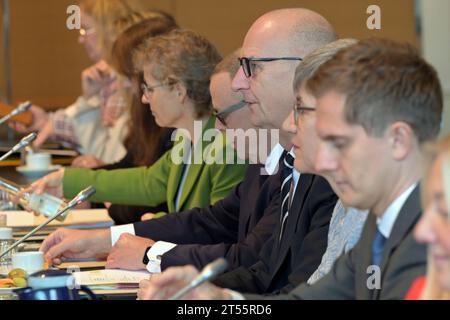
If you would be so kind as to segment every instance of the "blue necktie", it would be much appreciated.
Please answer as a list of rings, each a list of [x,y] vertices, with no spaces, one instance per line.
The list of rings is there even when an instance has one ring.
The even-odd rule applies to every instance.
[[[287,219],[291,202],[292,191],[293,187],[293,170],[294,158],[291,154],[287,153],[284,156],[282,172],[281,197],[282,201],[281,206],[281,226],[279,240],[281,240],[284,229],[285,223]]]
[[[375,235],[372,246],[372,265],[380,265],[381,260],[386,239],[381,233],[377,227]]]

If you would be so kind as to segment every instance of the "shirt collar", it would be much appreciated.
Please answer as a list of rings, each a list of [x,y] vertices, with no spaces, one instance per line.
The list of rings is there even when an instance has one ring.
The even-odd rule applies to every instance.
[[[378,228],[380,232],[385,238],[389,238],[393,227],[400,211],[406,201],[410,195],[413,191],[417,184],[417,183],[412,185],[398,197],[390,205],[386,210],[381,217],[377,218],[377,222]]]
[[[265,162],[265,171],[270,175],[276,174],[279,163],[279,162],[285,150],[283,146],[279,143],[275,145],[275,146],[271,151]],[[289,153],[295,160],[295,155],[292,148],[289,152]],[[298,171],[295,169],[294,167],[294,171]]]
[[[284,151],[285,151],[283,147],[279,143],[275,145],[275,146],[271,151],[265,162],[265,170],[267,174],[272,175],[277,172],[277,168],[279,163],[279,161]]]

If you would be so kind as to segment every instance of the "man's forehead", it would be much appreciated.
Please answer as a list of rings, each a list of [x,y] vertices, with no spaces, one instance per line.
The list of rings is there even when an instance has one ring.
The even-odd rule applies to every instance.
[[[316,101],[315,97],[311,94],[305,89],[304,85],[301,86],[293,92],[295,92],[295,97],[298,103],[306,103],[311,104],[307,106],[312,108],[316,106]]]
[[[285,40],[282,35],[278,37],[268,34],[265,36],[261,34],[253,36],[247,36],[245,39],[240,51],[240,57],[259,57],[264,56],[268,57],[273,56],[280,56],[285,55],[288,50],[288,46]]]
[[[346,122],[344,115],[345,107],[345,97],[341,94],[334,92],[330,92],[323,95],[316,100],[317,118],[317,130],[320,135],[330,135],[335,136],[344,135],[350,130],[352,126]]]

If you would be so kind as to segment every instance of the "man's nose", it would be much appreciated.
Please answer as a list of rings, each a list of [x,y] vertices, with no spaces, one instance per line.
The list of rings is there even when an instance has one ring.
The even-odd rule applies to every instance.
[[[234,77],[232,83],[232,90],[235,91],[244,90],[249,89],[249,78],[246,77],[243,71],[242,67],[240,67]]]

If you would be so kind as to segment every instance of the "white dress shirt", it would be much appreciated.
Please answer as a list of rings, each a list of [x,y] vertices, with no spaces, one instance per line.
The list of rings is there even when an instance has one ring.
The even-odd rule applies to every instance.
[[[406,201],[410,195],[413,191],[417,184],[417,183],[412,185],[391,203],[381,217],[377,218],[377,225],[380,232],[387,240],[391,233],[393,227],[400,211]]]
[[[406,190],[398,197],[392,202],[380,218],[377,219],[377,224],[379,229],[383,236],[389,238],[390,234],[400,212],[406,201],[417,185],[417,183],[415,183]],[[231,295],[231,300],[244,300],[245,298],[242,294],[236,291],[228,289],[224,289]]]

